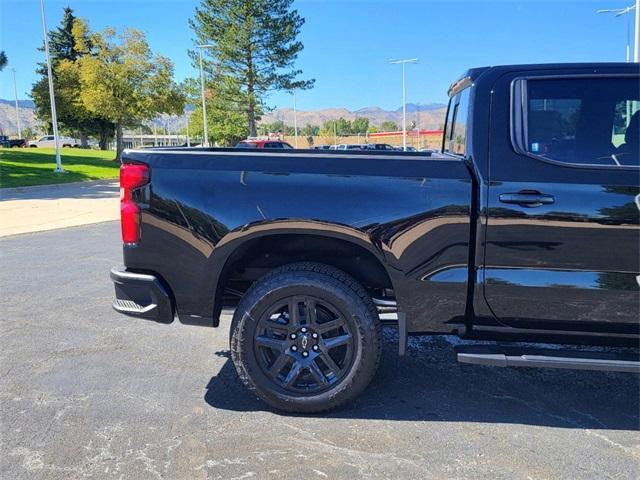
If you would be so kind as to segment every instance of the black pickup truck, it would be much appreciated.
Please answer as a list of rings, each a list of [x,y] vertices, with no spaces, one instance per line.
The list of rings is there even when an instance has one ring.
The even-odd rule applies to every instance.
[[[442,150],[431,155],[418,152],[289,150],[274,152],[245,149],[161,149],[124,152],[121,173],[121,201],[124,266],[110,271],[116,290],[115,310],[133,316],[170,324],[176,315],[183,324],[218,326],[222,309],[235,309],[230,331],[231,357],[244,384],[268,404],[287,411],[312,412],[331,408],[359,394],[373,378],[380,359],[383,325],[398,327],[400,354],[405,352],[407,335],[447,334],[469,339],[499,340],[457,351],[458,361],[488,365],[549,367],[638,372],[640,289],[640,69],[638,64],[558,64],[487,67],[470,70],[451,86]],[[574,345],[614,345],[613,349],[592,349]]]
[[[27,140],[23,139],[12,139],[4,135],[0,135],[0,147],[4,148],[25,147],[27,146]]]

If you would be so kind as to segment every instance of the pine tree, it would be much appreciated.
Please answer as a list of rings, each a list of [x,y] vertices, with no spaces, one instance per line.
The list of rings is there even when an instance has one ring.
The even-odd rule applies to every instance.
[[[86,146],[86,136],[95,135],[99,140],[100,148],[106,149],[108,139],[114,135],[114,124],[108,120],[87,111],[79,101],[80,93],[80,85],[75,63],[85,55],[92,55],[91,33],[86,23],[76,17],[70,7],[66,7],[60,26],[49,32],[49,48],[52,65],[58,120],[61,129],[73,135],[79,134],[83,145]],[[46,63],[40,63],[37,70],[41,77],[32,87],[31,96],[34,100],[36,117],[50,125],[51,121],[49,89]]]
[[[59,27],[55,30],[49,32],[49,50],[52,61],[57,62],[63,60],[75,61],[81,55],[76,46],[76,42],[73,33],[73,27],[76,19],[71,8],[68,5],[64,10],[63,18]]]
[[[202,0],[189,24],[194,31],[196,45],[211,44],[212,48],[203,49],[204,63],[209,78],[207,88],[213,91],[212,96],[224,104],[232,117],[240,113],[245,117],[248,133],[255,137],[260,114],[265,108],[265,97],[270,90],[298,90],[312,88],[314,80],[297,80],[302,71],[294,69],[295,60],[304,47],[297,38],[305,21],[292,7],[293,0]],[[189,51],[197,67],[199,52]]]

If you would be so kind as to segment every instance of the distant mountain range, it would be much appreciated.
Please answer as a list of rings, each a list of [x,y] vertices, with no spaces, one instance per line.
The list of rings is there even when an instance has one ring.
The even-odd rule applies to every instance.
[[[5,135],[17,135],[17,128],[15,102],[11,100],[0,99],[0,134]],[[18,112],[21,127],[24,128],[28,127],[35,131],[38,131],[37,122],[34,113],[34,103],[30,100],[19,100],[18,103],[19,107]]]
[[[33,101],[31,100],[18,100],[18,104],[19,108],[23,108],[34,109],[35,105]],[[0,99],[0,104],[4,104],[9,105],[13,107],[15,107],[15,102],[14,100],[10,100]]]
[[[297,124],[301,128],[308,124],[315,126],[320,126],[326,121],[341,118],[352,120],[357,117],[367,117],[372,125],[379,126],[386,121],[392,121],[401,126],[402,120],[402,107],[395,110],[385,110],[379,107],[373,106],[352,111],[345,108],[329,108],[297,112]],[[429,104],[425,105],[410,103],[406,106],[408,126],[414,121],[417,127],[424,129],[438,129],[442,127],[446,111],[446,105],[440,104]],[[10,100],[0,99],[0,130],[6,135],[15,135],[17,131],[15,107],[14,101]],[[19,100],[19,109],[20,123],[22,128],[29,127],[35,132],[39,131],[39,125],[34,113],[34,103],[30,100]],[[160,129],[168,129],[171,133],[186,127],[186,114],[181,116],[163,116],[149,123]],[[277,121],[282,121],[287,125],[294,126],[294,113],[292,108],[280,108],[263,115],[261,123],[273,123]]]
[[[352,120],[357,117],[367,117],[372,125],[379,126],[386,121],[392,121],[399,125],[402,121],[402,107],[395,110],[385,110],[379,107],[373,106],[363,108],[353,111],[343,108],[330,108],[297,112],[297,122],[299,127],[309,124],[320,127],[324,122],[342,117],[348,120]],[[417,127],[424,129],[437,129],[442,127],[446,113],[446,105],[438,104],[419,105],[415,104],[407,104],[407,124],[415,122]],[[294,125],[294,112],[292,108],[279,108],[262,116],[262,123],[272,123],[276,121],[282,121],[287,125]]]

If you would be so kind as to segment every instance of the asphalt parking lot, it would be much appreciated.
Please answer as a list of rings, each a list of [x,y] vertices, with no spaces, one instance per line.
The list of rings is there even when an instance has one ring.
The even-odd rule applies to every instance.
[[[383,363],[372,385],[356,402],[326,415],[297,416],[275,413],[245,393],[228,358],[228,318],[223,319],[223,329],[208,329],[174,324],[167,326],[122,317],[111,310],[112,288],[108,274],[110,266],[120,263],[119,225],[113,222],[0,238],[0,296],[2,319],[0,334],[0,479],[112,478],[141,479],[294,478],[298,479],[409,478],[575,479],[600,478],[633,479],[640,477],[640,385],[637,375],[461,366],[455,362],[451,339],[411,338],[408,356],[398,359],[392,331],[388,333]]]

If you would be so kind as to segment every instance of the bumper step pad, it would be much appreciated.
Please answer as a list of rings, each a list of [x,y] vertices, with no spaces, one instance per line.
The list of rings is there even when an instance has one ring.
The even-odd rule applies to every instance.
[[[153,275],[136,273],[114,268],[111,272],[111,277],[115,287],[115,299],[113,303],[113,308],[120,313],[130,316],[152,320],[162,323],[171,323],[174,319],[174,309],[169,295],[158,278]]]

